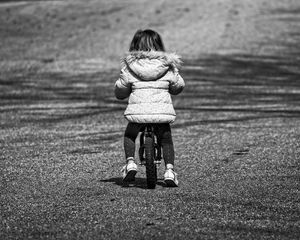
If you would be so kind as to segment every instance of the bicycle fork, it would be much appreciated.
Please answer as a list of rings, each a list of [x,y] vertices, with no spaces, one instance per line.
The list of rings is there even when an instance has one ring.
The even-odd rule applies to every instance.
[[[162,159],[161,155],[161,147],[159,143],[158,142],[157,136],[155,135],[153,126],[146,126],[144,131],[141,133],[140,140],[139,156],[140,160],[140,165],[144,165],[146,164],[145,153],[145,139],[149,137],[150,138],[152,138],[153,142],[154,158],[154,160],[153,158],[155,164],[160,164]]]

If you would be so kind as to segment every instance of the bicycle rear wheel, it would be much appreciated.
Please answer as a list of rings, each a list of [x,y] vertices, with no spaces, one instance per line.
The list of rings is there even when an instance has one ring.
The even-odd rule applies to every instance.
[[[153,189],[156,187],[157,177],[157,168],[155,163],[154,162],[154,142],[152,137],[146,137],[145,140],[145,151],[146,169],[147,186],[149,189]]]

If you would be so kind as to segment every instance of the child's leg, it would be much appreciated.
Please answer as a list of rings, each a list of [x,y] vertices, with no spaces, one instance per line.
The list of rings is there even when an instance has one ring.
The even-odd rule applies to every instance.
[[[174,167],[174,148],[172,139],[171,132],[170,124],[158,124],[158,137],[163,149],[163,157],[165,162],[166,168],[166,170],[164,174],[164,181],[168,187],[177,187],[178,185],[177,173],[175,173],[173,169]]]
[[[172,139],[170,124],[168,123],[165,123],[161,124],[157,124],[156,130],[157,132],[158,139],[162,146],[163,152],[163,156],[165,163],[166,168],[169,169],[169,168],[173,169],[174,165],[174,147]]]
[[[127,160],[132,159],[132,160],[134,159],[135,149],[135,141],[140,130],[142,126],[142,124],[134,123],[128,123],[127,127],[125,131],[124,138],[124,144],[125,156]]]

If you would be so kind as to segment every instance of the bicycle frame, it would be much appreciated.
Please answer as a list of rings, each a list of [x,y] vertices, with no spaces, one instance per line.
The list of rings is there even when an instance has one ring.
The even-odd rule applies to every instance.
[[[145,138],[150,137],[148,138],[152,138],[154,145],[154,159],[153,159],[155,164],[160,164],[162,159],[161,152],[161,146],[158,141],[158,139],[154,131],[154,126],[151,124],[147,124],[143,130],[142,131],[140,138],[140,144],[139,153],[140,163],[141,165],[145,165],[146,164],[145,153],[145,147],[144,142],[145,144]]]

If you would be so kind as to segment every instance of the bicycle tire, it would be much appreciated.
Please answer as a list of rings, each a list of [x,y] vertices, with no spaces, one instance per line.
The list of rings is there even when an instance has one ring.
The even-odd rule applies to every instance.
[[[152,137],[146,137],[145,140],[145,151],[146,169],[147,186],[149,189],[153,189],[156,187],[157,177],[157,168],[155,163],[154,162],[154,142]]]

